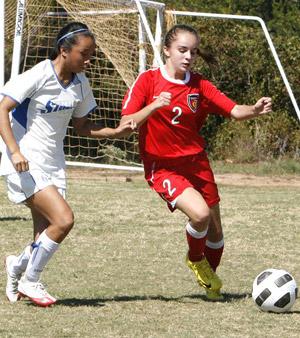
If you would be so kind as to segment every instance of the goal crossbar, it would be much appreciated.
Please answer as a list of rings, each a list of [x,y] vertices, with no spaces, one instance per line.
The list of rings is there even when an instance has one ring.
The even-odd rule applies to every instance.
[[[91,11],[76,11],[62,12],[56,11],[58,12],[49,12],[45,15],[50,16],[58,16],[56,15],[63,16],[70,16],[74,14],[77,14],[85,16],[92,15],[90,16],[104,15],[123,14],[128,14],[137,13],[138,11],[139,10],[129,9],[126,10],[124,9],[120,10],[111,10]]]

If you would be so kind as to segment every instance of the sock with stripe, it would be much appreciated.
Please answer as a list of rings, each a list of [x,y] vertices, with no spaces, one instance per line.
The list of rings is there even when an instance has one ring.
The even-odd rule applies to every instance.
[[[215,272],[220,263],[223,252],[224,246],[224,239],[220,240],[222,241],[216,242],[211,242],[207,240],[204,253],[210,265]]]
[[[187,240],[189,248],[188,257],[191,262],[195,262],[200,261],[203,257],[206,243],[207,233],[207,229],[201,232],[196,231],[189,222],[188,222],[186,226],[186,232]]]
[[[39,279],[42,272],[44,268],[55,252],[58,248],[59,244],[50,239],[47,235],[45,230],[39,237],[37,241],[32,245],[33,249],[27,268],[25,272],[25,279],[31,282],[37,282]]]
[[[31,252],[31,245],[27,245],[29,246],[26,246],[22,253],[18,256],[17,256],[11,261],[10,266],[10,272],[12,276],[17,276],[23,273],[26,269],[30,258]]]

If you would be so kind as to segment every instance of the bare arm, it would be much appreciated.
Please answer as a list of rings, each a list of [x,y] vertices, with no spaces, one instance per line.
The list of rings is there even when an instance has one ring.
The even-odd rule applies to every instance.
[[[253,105],[237,105],[232,109],[231,114],[232,117],[237,120],[245,120],[249,119],[266,114],[272,111],[272,99],[269,97],[262,97]]]
[[[83,136],[87,136],[93,138],[101,139],[106,138],[121,138],[129,136],[136,128],[136,123],[131,119],[127,121],[123,124],[118,126],[117,128],[113,128],[103,127],[92,122],[86,117],[81,118],[72,118],[73,127],[74,127],[78,135]]]
[[[133,114],[127,115],[123,115],[120,123],[121,125],[132,119],[133,120],[134,120],[137,126],[137,128],[141,126],[156,110],[164,106],[168,106],[170,104],[171,100],[171,94],[167,92],[161,92],[159,96],[156,99],[156,100],[151,103],[150,104],[139,111]]]
[[[13,134],[9,118],[9,112],[13,110],[17,105],[17,103],[9,97],[5,96],[0,103],[0,133],[3,140],[7,146],[8,149],[11,154],[12,163],[18,172],[23,172],[29,170],[29,165],[27,159],[21,154],[20,149]]]

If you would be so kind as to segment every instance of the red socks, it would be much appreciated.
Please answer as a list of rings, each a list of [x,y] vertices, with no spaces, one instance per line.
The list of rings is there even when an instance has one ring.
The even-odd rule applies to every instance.
[[[205,246],[206,244],[207,230],[200,232],[197,231],[193,228],[192,227],[190,223],[187,223],[186,229],[187,243],[188,241],[189,250],[188,254],[190,262],[195,262],[199,261],[203,258],[204,254]]]
[[[205,256],[210,265],[215,272],[220,263],[223,252],[224,246],[224,241],[223,239],[218,242],[211,242],[207,240],[207,230],[200,232],[196,231],[191,225],[190,223],[187,223],[186,228],[186,233],[189,250],[188,254],[190,262],[196,262],[201,260]]]
[[[216,271],[216,270],[220,263],[223,252],[224,246],[224,240],[222,239],[221,241],[217,242],[211,242],[207,240],[206,245],[204,252],[205,255],[207,260],[214,271]]]

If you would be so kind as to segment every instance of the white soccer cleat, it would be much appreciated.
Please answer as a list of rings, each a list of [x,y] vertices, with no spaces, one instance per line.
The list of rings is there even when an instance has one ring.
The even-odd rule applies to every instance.
[[[26,297],[27,297],[34,303],[39,306],[43,307],[47,307],[55,303],[56,303],[57,300],[49,294],[46,290],[44,286],[41,282],[33,282],[27,281],[24,277],[19,280],[18,290],[21,296]]]
[[[13,260],[17,258],[17,257],[13,255],[10,255],[6,257],[5,262],[5,267],[7,275],[6,294],[8,300],[12,303],[16,302],[21,298],[19,293],[18,290],[18,283],[21,277],[21,274],[15,276],[11,273],[10,268],[11,265]]]

